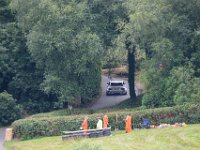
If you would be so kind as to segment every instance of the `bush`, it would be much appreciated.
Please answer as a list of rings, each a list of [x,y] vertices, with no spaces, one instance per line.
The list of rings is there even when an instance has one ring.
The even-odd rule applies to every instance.
[[[28,114],[32,114],[42,112],[48,111],[52,109],[51,102],[45,101],[44,99],[40,98],[38,101],[29,99],[24,102],[21,104],[23,106],[24,112],[25,110]]]
[[[8,125],[13,122],[13,121],[18,119],[22,117],[21,112],[20,107],[16,105],[15,101],[12,96],[13,95],[11,95],[6,92],[2,92],[4,93],[0,93],[0,126],[3,125]]]
[[[190,102],[194,102],[199,103],[200,101],[200,79],[198,78],[194,78],[188,81],[185,81],[185,83],[181,83],[177,88],[175,92],[174,100],[177,105],[180,105],[186,102],[186,103]]]
[[[146,107],[151,108],[157,107],[161,104],[160,103],[159,99],[160,101],[159,92],[148,92],[150,93],[145,93],[142,99],[142,105]]]
[[[125,119],[127,114],[129,113],[132,115],[134,128],[140,128],[141,119],[144,117],[148,118],[151,122],[151,124],[158,125],[161,123],[169,123],[171,124],[177,122],[196,123],[200,123],[200,104],[186,104],[181,106],[171,107],[152,109],[148,109],[136,111],[132,111],[128,112],[119,111],[116,117],[116,112],[111,112],[107,113],[109,118],[109,123],[113,129],[117,128],[124,131],[125,125]],[[16,121],[12,124],[15,138],[30,139],[35,137],[46,136],[50,136],[61,135],[63,131],[70,131],[79,130],[83,119],[86,116],[82,115],[75,115],[73,116],[48,117],[44,117],[24,119]],[[103,114],[92,114],[88,115],[89,119],[89,126],[91,129],[96,128],[97,116],[103,116]]]

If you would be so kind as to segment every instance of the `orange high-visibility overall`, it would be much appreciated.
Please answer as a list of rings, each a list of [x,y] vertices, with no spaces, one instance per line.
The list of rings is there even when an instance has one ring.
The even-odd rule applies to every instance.
[[[108,116],[106,115],[104,115],[103,121],[104,125],[103,123],[103,128],[107,128],[108,126]]]
[[[126,120],[126,126],[125,127],[126,133],[128,133],[132,131],[132,127],[131,116],[127,115]]]
[[[82,129],[86,131],[83,133],[87,133],[88,125],[87,119],[84,119],[82,123]]]

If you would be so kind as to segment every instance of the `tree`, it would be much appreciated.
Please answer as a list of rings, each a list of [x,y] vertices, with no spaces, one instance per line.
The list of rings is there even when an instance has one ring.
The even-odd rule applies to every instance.
[[[8,40],[8,35],[15,31],[14,30],[14,24],[12,23],[14,19],[14,15],[13,15],[8,7],[8,1],[6,0],[2,0],[0,3],[0,55],[0,91],[2,91],[6,90],[9,82],[13,76],[14,72],[12,69],[12,66],[15,66],[14,60],[12,59],[11,58],[13,54],[14,49],[17,47],[14,43],[14,42],[11,43],[12,39],[11,41]],[[10,54],[9,51],[12,50],[12,51]],[[12,38],[11,35],[9,38]]]
[[[153,40],[156,36],[154,31],[156,30],[155,24],[159,20],[155,17],[155,13],[157,9],[155,6],[156,2],[152,3],[147,0],[148,1],[141,1],[137,0],[139,1],[126,1],[125,6],[128,11],[129,16],[128,23],[123,27],[121,28],[124,28],[122,38],[124,44],[124,48],[128,51],[128,60],[129,70],[128,68],[129,74],[129,85],[131,98],[136,105],[140,102],[137,102],[135,91],[135,77],[136,61],[136,57],[135,59],[137,49],[148,49],[148,43]],[[153,37],[150,40],[149,37]]]
[[[42,89],[47,93],[55,93],[59,98],[61,105],[65,102],[72,103],[76,103],[80,99],[84,102],[90,100],[93,96],[98,94],[100,86],[101,76],[100,72],[101,68],[101,49],[102,51],[100,40],[96,34],[89,27],[87,20],[88,14],[86,2],[80,2],[73,0],[66,2],[62,0],[56,1],[46,1],[38,0],[33,2],[24,0],[20,1],[13,1],[12,6],[17,12],[17,14],[20,25],[27,37],[27,43],[29,51],[36,62],[38,68],[44,69],[45,73],[45,79],[41,85]],[[86,77],[91,80],[83,80]]]
[[[54,108],[53,104],[57,99],[53,94],[48,95],[41,90],[40,85],[43,80],[43,76],[44,72],[42,69],[37,69],[36,64],[27,49],[26,42],[26,38],[17,24],[17,22],[15,19],[15,14],[10,10],[9,6],[10,0],[5,0],[1,1],[0,12],[1,10],[0,16],[1,20],[0,21],[0,52],[0,92],[7,91],[16,99],[16,103],[21,104],[25,111],[32,112],[38,112],[47,111]]]
[[[136,62],[135,55],[136,47],[134,44],[133,46],[128,36],[125,41],[125,46],[128,52],[128,78],[129,87],[131,99],[134,101],[136,101],[135,104],[137,104],[137,102],[135,90],[135,76]]]
[[[198,75],[198,70],[195,63],[199,64],[194,55],[198,56],[197,51],[198,47],[196,42],[191,42],[196,40],[196,28],[198,28],[198,15],[196,15],[199,10],[198,8],[199,6],[197,1],[169,1],[153,1],[152,4],[155,4],[153,9],[153,17],[149,17],[152,23],[154,22],[154,26],[148,26],[151,28],[144,28],[149,30],[141,33],[145,33],[142,40],[145,44],[142,48],[146,51],[147,59],[143,64],[143,78],[145,82],[146,92],[143,98],[143,104],[147,106],[153,107],[166,106],[170,106],[174,105],[174,98],[177,99],[180,95],[175,98],[176,90],[181,83],[176,80],[171,81],[172,77],[171,71],[178,66],[184,66],[189,69],[196,67],[194,74]],[[187,65],[191,60],[195,62],[191,68]],[[155,34],[146,34],[150,32],[149,31]],[[151,40],[146,39],[147,37]],[[194,90],[192,91],[196,94]]]
[[[109,76],[110,74],[114,68],[123,63],[126,62],[126,57],[125,59],[126,54],[123,50],[118,48],[116,42],[117,36],[121,33],[121,29],[119,27],[118,23],[121,22],[126,22],[128,18],[127,17],[127,12],[125,8],[123,6],[123,2],[119,1],[98,0],[89,0],[87,1],[88,9],[89,13],[91,14],[89,19],[88,22],[90,22],[89,27],[90,25],[92,31],[96,33],[100,38],[102,43],[103,49],[103,64],[105,68],[108,68],[108,72]]]

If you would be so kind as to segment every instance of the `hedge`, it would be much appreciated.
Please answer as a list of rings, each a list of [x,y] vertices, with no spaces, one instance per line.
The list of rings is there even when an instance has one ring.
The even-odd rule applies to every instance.
[[[113,129],[117,128],[124,131],[125,123],[126,114],[130,113],[132,115],[134,128],[140,128],[141,119],[144,117],[148,118],[151,122],[151,124],[158,125],[161,123],[168,123],[172,124],[178,122],[185,122],[189,124],[200,123],[200,104],[188,104],[180,106],[163,108],[152,109],[148,109],[136,111],[124,112],[119,111],[116,117],[116,113],[107,113],[109,118],[109,123]],[[79,130],[83,119],[86,116],[82,115],[66,116],[55,117],[33,118],[23,119],[16,121],[12,124],[13,129],[15,138],[24,139],[29,139],[37,137],[50,136],[54,136],[61,135],[63,131],[70,131]],[[97,116],[103,116],[103,112],[102,114],[96,114],[88,115],[89,126],[91,129],[96,127],[97,120]]]

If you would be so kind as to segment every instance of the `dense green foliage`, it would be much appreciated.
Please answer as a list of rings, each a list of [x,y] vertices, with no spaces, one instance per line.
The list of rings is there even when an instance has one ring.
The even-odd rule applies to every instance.
[[[124,50],[116,46],[116,40],[117,36],[121,33],[121,29],[119,27],[118,23],[121,22],[126,22],[128,18],[127,17],[127,12],[125,7],[123,7],[122,2],[118,1],[98,0],[87,0],[88,7],[90,14],[91,12],[92,18],[88,21],[90,21],[90,25],[89,25],[94,32],[99,36],[102,42],[103,50],[103,56],[104,54],[102,61],[105,68],[109,68],[110,70],[108,71],[112,71],[112,69],[118,65],[122,64],[126,59],[126,53]]]
[[[111,68],[122,63],[127,63],[129,74],[129,86],[131,99],[134,105],[142,105],[150,108],[157,107],[180,105],[184,103],[193,102],[200,103],[200,62],[199,58],[200,54],[200,2],[196,0],[125,0],[127,1],[115,0],[111,1],[105,0],[29,0],[0,0],[0,92],[6,91],[13,96],[17,104],[21,104],[24,112],[32,113],[48,111],[55,109],[64,108],[69,104],[80,106],[80,104],[90,103],[100,92],[101,72],[102,66]],[[145,87],[145,92],[142,100],[136,99],[135,86],[135,74],[137,70],[140,74]]]
[[[15,120],[16,120],[22,117],[22,113],[20,107],[21,106],[16,105],[16,102],[11,95],[5,92],[1,93],[0,94],[0,105],[1,103],[0,108],[0,126],[4,125],[8,125]]]
[[[42,112],[54,109],[66,107],[67,103],[78,105],[90,102],[100,91],[101,71],[103,55],[107,53],[107,47],[112,46],[113,39],[120,33],[117,29],[117,20],[124,17],[126,13],[120,13],[122,9],[118,3],[103,1],[92,1],[86,0],[81,2],[72,0],[67,2],[63,1],[44,1],[40,0],[34,1],[18,1],[4,0],[0,2],[0,40],[0,92],[7,91],[15,98],[17,103],[22,104],[24,110],[29,113]],[[10,9],[9,4],[13,10]]]
[[[151,124],[158,125],[161,123],[173,123],[177,122],[196,123],[200,123],[200,104],[186,104],[188,105],[183,105],[175,107],[164,108],[152,109],[148,109],[136,111],[128,111],[111,112],[107,113],[109,118],[109,123],[113,130],[117,128],[121,130],[125,128],[125,119],[127,114],[129,113],[132,115],[134,128],[140,128],[141,119],[144,117],[148,118],[151,122]],[[27,139],[42,136],[48,136],[61,135],[62,131],[70,131],[79,130],[83,119],[86,116],[82,114],[78,115],[64,116],[36,116],[33,118],[29,118],[15,121],[12,125],[14,131],[14,135],[16,138]],[[104,114],[99,113],[97,114],[88,115],[89,127],[92,129],[96,128],[97,116]],[[115,117],[117,113],[117,118]]]
[[[44,80],[41,85],[44,91],[49,94],[52,93],[57,95],[62,106],[62,102],[74,103],[78,103],[81,99],[83,103],[98,94],[100,82],[101,61],[101,44],[99,38],[88,26],[87,17],[90,17],[90,14],[87,14],[87,8],[85,3],[80,3],[73,1],[66,2],[62,1],[25,1],[19,0],[21,1],[13,1],[12,7],[17,10],[17,15],[20,25],[27,37],[27,43],[29,51],[36,62],[36,65],[40,68],[44,69]],[[28,11],[30,7],[33,11]]]
[[[124,48],[137,57],[136,52],[141,50],[145,56],[138,66],[139,71],[141,71],[142,77],[145,87],[145,93],[141,103],[148,107],[153,107],[172,106],[176,104],[182,104],[186,102],[194,101],[199,102],[199,87],[197,85],[199,81],[199,61],[197,58],[200,52],[199,45],[199,37],[200,21],[199,17],[200,9],[200,2],[196,0],[187,1],[189,0],[142,0],[129,0],[125,2],[125,6],[127,9],[129,17],[129,21],[125,24],[123,32],[120,36],[124,44]],[[136,62],[134,63],[129,63],[129,67],[133,67]],[[134,79],[135,78],[129,76],[130,81]],[[130,60],[134,61],[134,57]]]
[[[14,15],[8,7],[9,1],[3,0],[0,4],[0,12],[1,10],[0,17],[0,27],[1,25],[0,32],[0,92],[6,91],[10,93],[17,100],[16,103],[23,105],[23,109],[29,113],[40,112],[51,110],[54,106],[53,107],[53,102],[58,100],[53,94],[48,95],[43,92],[40,87],[44,77],[43,78],[44,70],[36,68],[35,62],[31,56],[27,49],[26,42],[26,38],[15,20]]]

